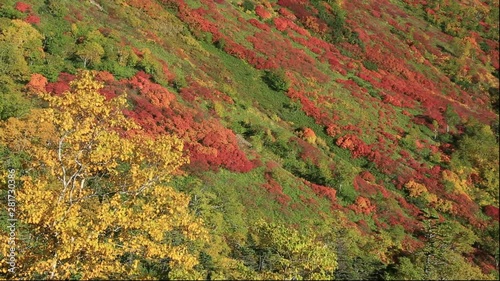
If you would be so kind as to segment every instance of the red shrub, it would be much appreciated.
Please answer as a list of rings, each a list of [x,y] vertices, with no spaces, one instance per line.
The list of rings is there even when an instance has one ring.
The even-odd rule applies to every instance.
[[[423,242],[420,240],[415,238],[411,235],[405,235],[405,236],[402,242],[401,243],[403,247],[403,249],[410,253],[414,252],[418,249],[422,248],[424,246],[424,242]]]
[[[364,197],[360,196],[359,195],[354,204],[349,207],[358,214],[367,214],[367,215],[372,213],[376,210],[376,206],[374,205],[372,205],[370,200]]]
[[[354,135],[347,135],[337,139],[336,143],[339,147],[350,150],[352,154],[353,158],[361,157],[370,155],[372,149],[368,146],[361,140]]]
[[[165,88],[158,84],[151,82],[149,75],[141,71],[131,78],[130,77],[129,85],[133,88],[139,90],[140,94],[148,98],[149,102],[153,105],[159,108],[165,108],[169,107],[170,103],[175,99],[175,95],[171,93]]]
[[[276,29],[280,31],[284,31],[288,26],[288,20],[284,18],[276,17],[278,18],[274,18],[274,22]]]
[[[278,0],[278,5],[285,7],[291,10],[297,18],[302,19],[308,16],[312,16],[311,12],[307,9],[305,5],[303,5],[307,2],[300,3],[299,1],[291,0]],[[313,7],[308,7],[311,8]]]
[[[122,92],[123,90],[121,87],[124,85],[120,85],[119,82],[115,81],[115,79],[113,75],[109,72],[105,71],[99,71],[98,73],[97,71],[95,78],[96,80],[104,83],[104,88],[98,91],[108,99],[108,100],[113,98],[117,96],[117,94]],[[122,86],[119,88],[116,86]]]
[[[336,137],[337,135],[341,133],[341,128],[334,124],[329,124],[326,129],[327,134],[332,137]]]
[[[255,8],[255,12],[262,20],[268,19],[272,17],[272,14],[261,5],[257,5]]]
[[[293,21],[297,19],[297,18],[292,12],[287,9],[283,7],[278,10],[279,14],[283,16],[285,18],[289,19]]]
[[[299,34],[303,36],[305,36],[309,37],[310,35],[309,31],[299,26],[292,22],[290,23],[289,24],[291,29],[298,33]]]
[[[247,50],[243,45],[236,43],[233,41],[226,41],[226,45],[224,47],[224,51],[228,53],[229,54],[241,59],[245,59],[247,51]]]
[[[215,125],[220,128],[216,130],[207,132],[201,139],[200,143],[189,143],[188,147],[190,154],[191,162],[193,166],[202,167],[211,167],[211,169],[216,170],[221,165],[232,171],[239,172],[248,172],[254,167],[252,162],[248,160],[246,156],[238,147],[236,137],[231,130]]]
[[[488,205],[483,208],[484,213],[490,217],[498,221],[500,221],[499,208],[491,205]]]
[[[46,78],[42,75],[37,73],[34,74],[33,73],[29,82],[26,86],[29,92],[38,93],[45,92],[46,86],[48,82]]]
[[[207,87],[201,85],[197,82],[192,82],[189,86],[181,89],[181,94],[184,100],[191,102],[198,101],[202,99],[209,101],[223,101],[229,103],[233,102],[231,98],[223,93],[217,90],[211,89]]]
[[[31,14],[24,20],[28,23],[31,24],[39,24],[40,22],[40,18],[38,16]]]
[[[328,26],[321,20],[313,16],[307,16],[305,17],[300,19],[300,22],[307,28],[315,33],[324,34],[328,31]]]
[[[405,150],[402,150],[398,153],[405,159],[411,158],[410,157],[410,156],[409,152]]]
[[[375,181],[375,177],[368,171],[363,171],[360,175],[362,179],[370,183],[374,183]]]
[[[59,75],[57,82],[49,83],[47,84],[46,89],[47,92],[51,92],[57,95],[59,95],[66,91],[70,90],[69,82],[71,82],[75,77],[76,76],[67,73],[61,72]]]
[[[314,53],[319,55],[323,53],[324,52],[320,49],[316,47],[312,47],[314,48],[311,48],[311,51]]]
[[[319,196],[326,197],[332,204],[336,204],[336,190],[332,188],[316,184],[306,181],[305,180],[305,184],[311,188],[314,192],[315,194]]]
[[[313,130],[307,127],[303,129],[303,137],[307,139],[312,138],[316,138],[316,135]]]
[[[248,22],[252,25],[260,29],[261,30],[265,31],[269,31],[270,29],[271,28],[267,25],[255,19],[249,19]]]
[[[475,216],[480,210],[477,204],[470,199],[467,195],[463,194],[448,193],[444,194],[446,198],[454,202],[452,209],[452,213],[462,217],[468,219],[471,224],[478,224],[476,216]]]
[[[115,81],[113,74],[107,71],[100,71],[96,73],[95,79],[102,82],[106,84],[113,83],[111,82]]]
[[[206,14],[210,11],[214,12],[213,11],[217,9],[205,9],[201,7],[196,9],[192,10],[183,2],[177,2],[179,8],[179,12],[178,14],[181,20],[186,23],[192,28],[197,31],[209,32],[213,34],[213,38],[217,41],[220,37],[220,34],[217,25],[209,21],[202,16]]]
[[[291,99],[298,100],[300,101],[302,105],[302,109],[308,116],[313,117],[318,124],[322,124],[327,122],[328,117],[326,114],[322,113],[320,109],[308,98],[301,92],[293,90],[295,89],[290,89],[287,93],[287,94]]]

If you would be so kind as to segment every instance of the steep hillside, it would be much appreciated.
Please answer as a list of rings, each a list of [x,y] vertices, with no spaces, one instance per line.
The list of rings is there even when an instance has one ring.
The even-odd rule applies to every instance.
[[[334,279],[338,280],[405,279],[498,279],[499,246],[499,1],[383,0],[372,1],[312,0],[221,0],[5,1],[0,6],[0,153],[2,193],[6,207],[1,212],[1,275],[10,278],[51,279]]]

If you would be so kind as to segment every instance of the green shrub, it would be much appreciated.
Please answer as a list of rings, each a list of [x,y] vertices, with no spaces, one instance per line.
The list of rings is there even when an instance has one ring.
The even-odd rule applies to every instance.
[[[13,7],[7,5],[3,5],[0,10],[0,17],[12,19],[22,19],[26,16],[23,13],[17,10]]]
[[[106,60],[98,67],[99,70],[103,70],[112,73],[117,80],[130,78],[131,77],[135,75],[137,71],[135,69],[128,67],[120,65],[119,62]]]
[[[62,18],[69,13],[69,10],[66,5],[66,1],[46,0],[44,0],[44,5],[40,8],[42,12],[47,13],[53,16],[58,18]]]
[[[200,39],[205,42],[211,44],[212,44],[213,40],[213,36],[212,33],[208,32],[204,32],[200,35]]]
[[[341,201],[345,203],[347,205],[353,204],[358,196],[357,192],[352,185],[353,184],[340,183],[337,190],[337,195]]]
[[[182,88],[186,87],[188,83],[187,82],[184,76],[177,76],[175,80],[172,82],[172,86],[176,91],[180,91]]]
[[[225,40],[222,38],[221,38],[214,43],[215,47],[221,50],[223,50],[225,45]]]
[[[484,52],[489,52],[490,50],[490,46],[484,41],[480,41],[482,42],[479,42],[480,49]]]
[[[372,71],[377,71],[378,69],[378,65],[375,63],[371,61],[364,61],[362,62],[365,68]]]
[[[29,111],[30,104],[28,100],[23,97],[19,90],[19,88],[11,78],[7,76],[2,75],[0,78],[0,120],[6,120],[11,117],[19,117],[25,114]]]

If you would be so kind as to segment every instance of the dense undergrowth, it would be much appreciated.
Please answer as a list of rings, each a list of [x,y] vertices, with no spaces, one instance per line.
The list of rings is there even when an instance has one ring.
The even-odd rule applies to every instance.
[[[2,276],[18,278],[57,279],[127,278],[138,279],[309,279],[365,280],[378,279],[498,279],[499,244],[498,109],[499,68],[498,1],[386,1],[211,0],[7,1],[0,3],[0,156],[2,167],[2,197],[7,199],[9,176],[14,172],[17,183],[15,209],[2,209]],[[17,219],[14,270],[10,270],[8,218],[13,210]]]

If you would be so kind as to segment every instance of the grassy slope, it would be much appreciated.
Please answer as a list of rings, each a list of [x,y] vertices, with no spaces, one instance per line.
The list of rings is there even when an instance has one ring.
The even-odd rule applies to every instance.
[[[423,80],[431,82],[421,90],[435,101],[435,108],[448,103],[454,104],[462,117],[475,116],[487,123],[497,118],[488,107],[476,101],[487,100],[483,91],[463,91],[446,77],[431,52],[438,52],[438,44],[450,48],[451,42],[435,27],[425,22],[417,9],[409,9],[400,1],[387,2],[379,9],[380,17],[374,16],[371,5],[358,1],[344,4],[348,22],[353,30],[364,30],[369,37],[362,39],[363,48],[343,42],[320,52],[333,52],[343,72],[335,68],[308,47],[293,41],[292,36],[302,36],[293,31],[279,32],[274,26],[273,20],[262,20],[253,12],[244,12],[235,2],[216,4],[195,0],[186,2],[188,9],[206,8],[213,4],[217,9],[208,10],[200,16],[217,26],[223,36],[268,59],[275,59],[267,49],[255,49],[246,37],[263,32],[248,23],[248,19],[255,19],[271,27],[264,38],[271,48],[275,45],[289,48],[276,50],[273,55],[282,56],[278,62],[292,79],[292,88],[304,95],[341,130],[332,136],[326,133],[327,124],[309,113],[301,102],[288,97],[286,93],[271,90],[262,79],[264,72],[245,60],[230,55],[212,43],[208,34],[197,29],[196,24],[186,24],[175,16],[175,10],[157,2],[123,1],[102,1],[103,12],[88,2],[80,3],[65,1],[66,17],[55,17],[46,12],[46,7],[33,1],[33,8],[42,19],[37,27],[47,38],[53,29],[69,33],[72,22],[82,29],[86,26],[93,30],[104,27],[113,31],[108,44],[114,46],[130,46],[139,50],[149,49],[156,59],[164,61],[177,78],[170,82],[158,73],[153,73],[154,80],[176,93],[179,103],[217,118],[224,126],[245,137],[253,146],[243,149],[248,155],[257,154],[262,165],[245,174],[222,169],[217,172],[198,172],[175,179],[172,184],[202,202],[197,210],[215,235],[224,236],[227,245],[233,245],[231,241],[244,241],[250,224],[259,217],[307,230],[335,218],[338,209],[359,226],[367,241],[378,241],[392,235],[392,241],[369,247],[384,263],[391,263],[387,257],[392,246],[404,251],[411,246],[401,244],[403,237],[397,235],[398,224],[394,222],[394,214],[407,219],[407,224],[421,225],[419,220],[402,198],[421,209],[434,207],[418,198],[410,198],[397,177],[422,179],[417,175],[437,165],[449,166],[429,158],[431,146],[439,146],[430,124],[414,124],[411,117],[422,114],[439,120],[440,132],[444,131],[445,122],[436,109],[415,100],[414,94],[382,87],[382,80],[388,77],[416,88]],[[395,170],[390,172],[364,157],[352,157],[349,151],[335,144],[344,135],[354,135],[388,159],[394,160]],[[223,103],[217,114],[212,113],[217,102],[201,97],[199,103],[184,102],[177,88],[187,87],[194,80],[213,90],[217,89],[232,98],[233,104]],[[308,147],[293,141],[296,131],[307,127],[312,129],[319,140],[313,146],[313,161],[300,157]],[[488,224],[490,220],[479,212],[467,217],[457,212],[441,211],[443,217],[460,221],[472,229],[476,222]],[[317,194],[305,183],[304,179],[336,190],[337,201],[332,202]],[[265,188],[267,173],[279,184],[282,192],[289,200],[281,203],[276,192]],[[82,64],[67,54],[58,70],[72,72]],[[375,174],[375,181],[363,187],[358,186],[355,179],[363,170]],[[381,98],[382,94],[392,96],[397,100],[408,100],[417,106],[390,105]],[[363,213],[359,197],[368,198],[375,207],[374,211]],[[285,53],[302,50],[305,57],[311,60],[297,62]],[[405,224],[406,243],[417,240],[418,233]],[[442,184],[427,188],[440,198],[453,200],[439,189]],[[367,60],[378,62],[378,70],[368,72],[362,63]],[[127,78],[141,67],[126,66],[122,78]],[[411,34],[432,34],[427,42],[421,42]],[[360,72],[372,74],[373,82],[361,77]],[[393,70],[382,62],[395,58]],[[405,78],[410,73],[418,73],[423,79]],[[415,139],[425,144],[423,149],[415,147]],[[340,83],[338,79],[355,82],[350,86]],[[406,27],[406,31],[395,32],[394,26]],[[265,167],[270,161],[278,163],[274,168]],[[411,165],[414,159],[425,170]],[[439,183],[443,182],[439,175],[432,175]],[[409,152],[409,157],[399,155],[404,150]],[[408,41],[412,41],[415,48],[408,47]],[[7,1],[6,5],[13,5],[15,1]],[[275,10],[280,7],[271,2]],[[280,17],[274,10],[273,17]]]

